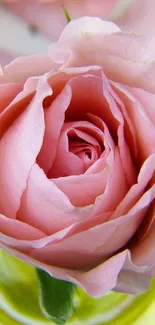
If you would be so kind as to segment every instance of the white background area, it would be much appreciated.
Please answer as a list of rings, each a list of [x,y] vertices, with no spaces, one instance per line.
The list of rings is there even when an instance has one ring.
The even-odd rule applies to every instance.
[[[38,32],[31,32],[27,25],[23,23],[23,21],[11,14],[5,9],[0,5],[0,49],[6,49],[16,54],[29,55],[39,53],[46,53],[51,43],[51,40],[46,39],[42,34],[37,31]]]

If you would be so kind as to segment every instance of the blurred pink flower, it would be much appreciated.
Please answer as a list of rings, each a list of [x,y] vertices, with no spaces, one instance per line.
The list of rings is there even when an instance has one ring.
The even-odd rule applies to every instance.
[[[40,0],[12,1],[4,1],[8,4],[8,8],[15,14],[19,16],[25,20],[29,25],[33,25],[53,41],[57,39],[60,35],[67,22],[66,15],[65,17],[63,6],[65,7],[72,19],[78,18],[82,16],[98,16],[102,18],[106,18],[117,4],[121,0],[58,0]]]
[[[8,64],[14,59],[18,56],[17,55],[13,55],[12,52],[8,51],[4,49],[0,49],[0,63],[2,67],[3,67]]]

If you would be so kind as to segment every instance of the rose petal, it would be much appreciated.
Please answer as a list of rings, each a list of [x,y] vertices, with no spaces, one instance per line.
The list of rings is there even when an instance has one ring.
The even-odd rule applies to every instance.
[[[155,102],[155,94],[152,94],[142,89],[138,89],[133,87],[131,89],[131,87],[129,88],[131,93],[134,94],[135,98],[135,101],[137,98],[139,103],[140,102],[145,109],[145,111],[149,118],[153,123],[155,126],[155,116],[154,112]]]
[[[126,262],[126,258],[128,262],[128,258],[129,252],[130,251],[126,250],[116,255],[104,262],[98,266],[88,271],[77,271],[59,268],[54,266],[46,265],[40,262],[38,262],[29,256],[19,252],[14,249],[10,248],[2,243],[0,243],[0,246],[10,253],[26,262],[44,269],[52,276],[62,279],[70,281],[76,284],[88,293],[88,295],[95,297],[101,297],[112,289],[117,288],[117,283],[119,274],[120,274],[121,270]],[[145,281],[143,285],[141,281],[141,293],[146,290]],[[144,274],[144,267],[139,267],[139,272]],[[145,268],[146,272],[148,271],[148,268]],[[149,282],[147,288],[149,290]],[[139,291],[139,285],[138,287],[138,293]],[[130,287],[129,292],[130,294]]]
[[[127,213],[134,205],[139,200],[148,184],[151,180],[153,175],[154,175],[155,165],[155,154],[153,155],[152,155],[146,160],[141,168],[141,169],[138,176],[137,183],[133,185],[130,189],[127,194],[122,201],[118,206],[112,216],[112,218],[116,218],[121,214]]]
[[[54,66],[51,59],[49,55],[45,54],[40,54],[42,55],[36,55],[21,57],[19,57],[12,61],[11,63],[4,67],[3,72],[3,76],[0,76],[0,83],[11,82],[18,82],[22,83],[26,82],[27,79],[32,76],[38,76],[47,72],[53,68],[54,68]]]
[[[93,264],[111,256],[119,249],[123,247],[133,235],[138,228],[145,215],[146,212],[149,205],[155,197],[155,186],[154,186],[144,194],[138,202],[126,215],[122,215],[118,218],[93,227],[84,231],[80,231],[80,224],[75,225],[68,236],[68,238],[64,238],[61,242],[53,244],[49,244],[39,250],[35,249],[30,253],[32,257],[43,262],[47,264],[51,263],[58,266],[63,267],[71,268],[88,267]]]
[[[117,83],[113,83],[115,87],[118,91],[119,95],[122,99],[126,106],[126,108],[136,131],[137,142],[138,152],[138,159],[140,162],[145,160],[148,157],[155,152],[155,126],[152,122],[147,114],[147,104],[146,109],[142,106],[141,102],[133,95],[132,90],[130,87],[126,88],[123,86]],[[134,91],[134,92],[136,96],[136,92]],[[149,93],[148,96],[149,98]]]
[[[75,212],[74,205],[73,207],[66,195],[58,189],[52,181],[48,179],[41,168],[36,164],[31,168],[28,179],[27,183],[27,187],[23,195],[20,210],[18,214],[18,219],[19,219],[41,230],[47,234],[51,234],[56,232],[70,225],[78,220],[78,216]],[[38,209],[38,202],[41,203]]]
[[[0,232],[8,236],[18,239],[30,241],[32,240],[39,239],[45,236],[45,233],[41,232],[40,230],[20,221],[8,218],[2,215],[0,215]]]
[[[131,156],[126,140],[124,136],[124,120],[122,115],[114,99],[115,98],[115,94],[112,89],[110,85],[106,79],[103,74],[104,82],[104,94],[106,98],[112,113],[117,121],[119,122],[118,131],[117,130],[118,140],[118,144],[123,167],[129,186],[133,185],[136,179],[136,173],[134,165],[132,161]]]
[[[45,236],[47,235],[45,233],[43,238],[42,236],[41,239],[33,239],[29,240],[23,239],[14,238],[2,233],[0,233],[0,242],[1,240],[4,244],[9,246],[13,248],[17,248],[20,251],[29,251],[33,249],[31,248],[35,248],[39,249],[43,247],[49,243],[55,243],[60,241],[65,237],[66,237],[73,227],[73,225],[70,226],[56,233],[49,236]],[[21,221],[7,218],[8,221],[7,222],[17,221],[18,222],[19,221],[19,226],[21,223],[25,225],[25,223],[21,222]],[[44,233],[37,229],[37,231],[39,231],[40,235]],[[29,225],[27,225],[33,229],[36,229]]]
[[[23,90],[16,95],[15,97],[5,110],[3,110],[0,116],[0,135],[1,139],[2,137],[7,130],[13,123],[16,119],[26,108],[30,103],[36,90],[37,85],[38,81],[38,78],[30,78],[24,85]],[[3,83],[1,88],[5,87]],[[9,84],[7,84],[8,86],[9,89]],[[10,87],[12,85],[11,83]]]
[[[115,92],[115,87],[113,87],[113,83],[114,82],[110,81],[110,86],[111,86],[109,90],[120,110],[124,119],[124,133],[126,141],[134,159],[137,159],[137,145],[136,134],[135,129],[133,125],[132,120],[129,115],[124,102],[121,100],[120,96],[117,95],[116,90]],[[131,92],[133,88],[132,86],[131,90]],[[114,88],[114,91],[111,90],[113,90]],[[146,93],[145,90],[144,92]]]
[[[69,151],[69,146],[67,132],[62,132],[60,137],[59,142],[57,149],[56,157],[52,167],[48,174],[48,177],[51,178],[55,178],[63,176],[83,174],[84,172],[84,164],[82,160],[76,155]]]
[[[87,142],[91,144],[101,153],[101,149],[99,143],[94,137],[95,136],[100,140],[103,145],[104,142],[103,133],[92,124],[86,121],[82,121],[80,122],[65,122],[59,141],[56,157],[53,165],[51,169],[48,174],[48,178],[53,178],[72,175],[80,175],[84,173],[86,169],[85,166],[91,164],[91,160],[85,163],[84,159],[77,154],[75,154],[74,149],[70,148],[70,142],[69,138],[77,136],[78,138],[84,140],[87,144]],[[74,148],[77,142],[74,142]],[[79,143],[78,146],[79,148]]]
[[[107,178],[109,171],[107,166],[102,172],[95,174],[86,174],[88,175],[83,174],[83,175],[63,177],[55,179],[52,179],[53,183],[66,195],[74,206],[79,207],[85,207],[85,206],[93,204],[98,196],[104,193],[105,187],[106,189]]]
[[[45,173],[47,173],[53,164],[56,155],[60,134],[65,118],[65,112],[67,109],[70,103],[71,99],[71,87],[67,84],[62,91],[56,98],[52,103],[50,107],[45,111],[45,125],[46,125],[43,143],[42,147],[37,160],[40,166],[44,169]]]
[[[66,53],[62,61],[57,63],[66,66],[80,66],[96,64],[102,66],[107,77],[118,82],[139,88],[154,92],[155,56],[154,38],[135,35],[131,33],[126,33],[120,32],[117,26],[111,22],[103,21],[98,18],[83,17],[72,22],[66,26],[57,44],[52,45],[50,49],[50,56],[55,63],[59,57],[59,51]]]
[[[101,297],[109,291],[116,286],[118,274],[122,268],[126,258],[128,251],[124,251],[121,253],[111,258],[110,259],[89,271],[77,271],[60,268],[54,266],[46,265],[42,263],[37,261],[29,256],[17,251],[14,249],[7,246],[0,242],[0,246],[4,249],[10,253],[26,262],[44,269],[45,270],[54,277],[66,280],[73,282],[79,286],[84,290],[90,295],[96,297]]]
[[[131,254],[127,254],[126,260],[120,273],[118,277],[117,283],[115,289],[114,287],[114,291],[127,293],[134,294],[138,295],[146,291],[150,286],[151,281],[151,277],[148,274],[150,270],[150,267],[145,264],[145,265],[140,267],[140,266],[135,265],[131,260]]]
[[[128,190],[128,185],[126,181],[125,174],[123,173],[123,169],[122,164],[119,153],[117,147],[114,153],[114,157],[113,157],[109,155],[109,162],[107,162],[110,171],[108,177],[106,187],[104,193],[97,197],[93,210],[94,218],[96,214],[105,213],[103,212],[111,211],[115,210],[117,206],[122,200],[126,194]]]
[[[14,83],[10,83],[12,84],[0,84],[0,113],[9,105],[16,96],[22,89],[22,86],[20,84]]]
[[[24,190],[26,186],[27,179],[31,168],[35,162],[36,157],[40,149],[43,140],[44,132],[44,118],[43,111],[42,102],[45,96],[51,95],[51,89],[47,83],[41,79],[38,85],[37,91],[29,105],[13,123],[5,133],[0,142],[0,159],[1,163],[0,174],[0,186],[2,190],[0,198],[0,209],[1,213],[5,214],[11,218],[16,218],[16,214],[19,208],[20,204],[20,200]]]
[[[145,237],[134,245],[132,249],[132,258],[133,262],[139,265],[148,265],[153,266],[155,267],[154,253],[155,241],[155,221],[154,221],[149,231]]]

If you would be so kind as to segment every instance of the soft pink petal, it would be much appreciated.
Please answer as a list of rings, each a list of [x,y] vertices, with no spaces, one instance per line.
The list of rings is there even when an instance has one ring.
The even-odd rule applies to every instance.
[[[142,265],[144,266],[139,266],[131,261],[131,254],[127,254],[126,260],[121,271],[118,276],[117,283],[114,289],[114,291],[127,293],[134,294],[138,295],[148,290],[150,286],[151,280],[151,278],[149,274],[151,269],[149,265],[147,264]]]
[[[86,174],[75,176],[71,176],[54,179],[53,180],[53,181],[61,191],[65,193],[69,198],[71,202],[74,206],[80,207],[89,205],[94,203],[97,197],[103,193],[106,187],[106,184],[109,171],[108,168],[109,167],[105,168],[102,172],[94,174],[90,174],[84,175]]]
[[[53,92],[53,96],[57,98],[52,102],[51,107],[50,104],[46,106],[45,113],[45,121],[46,127],[43,145],[37,160],[39,164],[44,170],[47,173],[52,165],[54,160],[58,144],[59,135],[65,118],[65,111],[67,114],[67,109],[71,101],[72,93],[72,84],[79,83],[80,78],[82,77],[78,75],[84,75],[89,72],[92,76],[97,77],[95,76],[101,75],[101,69],[97,66],[93,67],[88,67],[69,69],[64,69],[61,73],[52,71],[47,75],[49,84],[51,85]],[[73,114],[75,120],[75,115],[74,104],[72,104],[72,109],[70,114]],[[73,87],[74,92],[75,102],[77,97],[76,90],[76,85]],[[88,80],[88,85],[91,84],[91,80]],[[59,124],[57,123],[59,119]],[[81,95],[82,98],[82,92]],[[92,107],[93,110],[93,104]]]
[[[15,56],[17,55],[15,55],[4,49],[0,49],[0,63],[2,67],[3,67],[8,64],[17,57]]]
[[[17,235],[17,238],[11,237],[5,234],[0,232],[0,241],[1,241],[5,244],[13,248],[17,248],[18,250],[22,252],[23,250],[25,251],[29,251],[35,248],[39,249],[50,243],[55,243],[60,241],[69,234],[74,225],[72,225],[64,229],[59,232],[53,234],[49,236],[37,229],[38,234],[44,234],[44,236],[38,236],[39,239],[34,239],[29,240],[25,239],[19,239]],[[10,223],[13,221],[17,221],[17,223],[13,223],[18,225],[22,224],[27,226],[27,224],[24,223],[18,220],[12,219],[6,218],[5,216],[5,220],[7,219],[5,225],[10,222]],[[36,231],[36,228],[32,227],[33,226],[28,225],[30,227]],[[7,234],[8,230],[8,228],[6,232]],[[34,233],[34,238],[35,238],[35,234]]]
[[[155,268],[155,258],[154,254],[155,240],[155,221],[154,221],[150,229],[150,230],[145,237],[134,245],[132,249],[132,258],[133,262],[139,265],[147,265],[154,266]]]
[[[124,132],[125,138],[131,153],[132,153],[132,157],[134,157],[134,159],[137,159],[137,147],[136,132],[131,119],[126,108],[125,104],[118,95],[115,90],[115,87],[113,87],[113,82],[111,81],[109,81],[110,85],[109,91],[110,91],[112,96],[116,102],[116,103],[120,110],[124,119]],[[140,91],[143,91],[144,93],[148,93],[142,90]],[[151,95],[153,96],[154,95],[150,94]],[[133,90],[133,87],[132,88]]]
[[[65,194],[59,190],[53,182],[47,178],[42,169],[36,164],[31,168],[28,179],[27,183],[27,187],[23,195],[21,206],[17,218],[43,231],[47,234],[54,233],[72,224],[78,220],[78,214],[75,213],[75,208],[74,208]],[[38,208],[38,202],[40,202],[40,206]]]
[[[45,110],[45,125],[46,125],[44,138],[42,147],[37,160],[40,166],[44,169],[45,173],[47,173],[50,169],[53,164],[56,155],[58,143],[60,135],[61,130],[65,119],[65,112],[67,109],[70,103],[71,99],[71,89],[69,85],[66,85],[65,87],[55,100],[54,100],[49,108]]]
[[[31,77],[32,76],[38,76],[47,72],[53,68],[54,68],[54,66],[51,59],[50,59],[49,55],[45,54],[40,54],[42,55],[35,55],[31,56],[19,57],[14,60],[3,69],[3,76],[0,76],[0,83],[11,82],[18,82],[22,83],[26,82],[27,78]]]
[[[45,234],[36,228],[34,228],[31,226],[27,224],[20,221],[8,218],[2,215],[0,215],[0,232],[4,234],[13,238],[30,241],[33,240],[42,238],[46,235]]]
[[[37,156],[39,151],[42,144],[44,133],[44,119],[42,103],[43,99],[47,96],[51,94],[51,89],[48,84],[40,79],[37,89],[36,93],[27,108],[21,114],[13,123],[5,133],[2,138],[0,142],[0,159],[1,163],[0,174],[0,185],[1,189],[0,204],[0,209],[1,213],[5,214],[11,218],[16,218],[16,214],[18,210],[20,205],[20,201],[24,190],[26,186],[27,179],[31,168],[35,162]]]
[[[129,88],[131,93],[134,94],[135,98],[135,100],[137,99],[142,105],[143,106],[146,113],[151,121],[155,126],[155,116],[154,112],[155,102],[155,94],[150,93],[142,89],[132,87],[131,89],[131,87]]]
[[[154,100],[153,94],[149,99],[149,93],[147,96],[148,101],[148,105],[146,107],[141,104],[146,104],[146,100],[145,103],[142,97],[142,102],[137,98],[141,96],[136,97],[136,92],[134,88],[134,92],[135,96],[133,95],[132,88],[128,87],[127,88],[117,83],[112,83],[115,85],[115,89],[117,90],[119,95],[125,103],[127,111],[131,119],[133,124],[136,131],[137,144],[138,150],[138,158],[139,162],[143,161],[148,157],[155,152],[155,126],[152,120],[152,118],[150,119],[148,114],[147,113],[147,107],[149,107],[149,102],[151,102],[151,98],[152,96]]]
[[[81,121],[77,122],[65,122],[62,131],[57,149],[56,157],[51,169],[48,175],[50,178],[54,178],[73,175],[80,175],[84,173],[89,166],[95,162],[100,155],[102,151],[98,140],[100,140],[101,144],[104,145],[104,137],[100,129],[97,129],[97,127],[90,123],[86,121]],[[89,159],[88,163],[82,156],[77,153],[76,155],[77,149],[82,151],[82,147],[79,147],[78,139],[84,140],[85,144],[84,143],[80,146],[86,146],[87,143],[92,145],[94,150],[94,159]],[[73,147],[70,146],[71,142],[70,137],[76,137],[76,141],[73,142]],[[74,146],[77,145],[77,147]],[[75,118],[76,120],[76,115]]]
[[[146,192],[134,207],[125,215],[121,215],[120,218],[98,225],[80,232],[80,224],[75,225],[67,239],[65,237],[61,242],[53,244],[49,244],[39,250],[35,249],[31,252],[31,256],[32,256],[36,259],[48,264],[49,262],[55,265],[62,267],[72,268],[87,267],[116,253],[118,249],[122,248],[129,240],[133,235],[138,228],[144,217],[148,207],[151,203],[155,197],[155,187]]]
[[[50,54],[53,61],[66,66],[80,66],[97,64],[103,67],[107,76],[113,80],[150,91],[154,92],[155,56],[154,38],[140,36],[130,33],[119,32],[118,27],[110,22],[103,21],[98,18],[83,17],[83,18],[73,21],[66,26],[57,44],[52,45],[50,49]],[[61,61],[59,54],[61,50]]]
[[[122,200],[126,194],[128,190],[128,184],[127,184],[120,157],[118,150],[116,149],[114,152],[114,158],[111,153],[108,158],[107,161],[107,165],[109,169],[109,173],[108,175],[106,187],[104,193],[100,195],[97,197],[94,205],[92,210],[92,214],[94,215],[102,213],[115,210],[117,206]]]
[[[0,113],[9,105],[16,96],[22,89],[22,86],[18,83],[13,83],[7,84],[8,83],[4,84],[0,84]]]
[[[102,77],[102,70],[94,71],[91,70],[84,74],[85,75],[76,76],[70,80],[70,84],[72,89],[72,100],[70,105],[66,113],[66,121],[87,121],[90,114],[100,117],[106,124],[109,128],[109,131],[115,133],[117,132],[119,118],[120,118],[121,114],[118,108],[112,107],[111,103],[108,102],[107,99],[112,98],[107,88],[107,79]],[[72,69],[71,72],[75,74],[76,70]],[[78,68],[76,72],[80,71]]]
[[[62,132],[59,140],[59,144],[58,144],[56,157],[51,169],[49,172],[48,177],[51,178],[64,177],[70,175],[79,175],[84,173],[84,164],[82,160],[76,155],[69,151],[69,146],[67,132]]]
[[[24,84],[24,88],[22,85],[23,90],[16,95],[15,98],[12,99],[11,103],[7,103],[10,104],[5,108],[7,109],[3,110],[0,116],[0,137],[2,137],[7,129],[9,128],[16,119],[25,109],[29,104],[33,97],[34,93],[35,93],[38,81],[38,78],[31,78]],[[3,84],[2,82],[1,86],[3,90],[6,86],[9,90],[12,85],[12,83],[11,83],[9,88],[9,83]]]
[[[118,206],[114,212],[112,216],[112,218],[116,218],[121,214],[127,213],[127,211],[133,207],[140,198],[144,192],[146,190],[145,189],[151,180],[154,174],[155,166],[155,154],[154,154],[151,156],[146,160],[141,168],[141,169],[138,176],[137,183],[133,185],[130,189],[127,194],[122,201]]]
[[[123,116],[118,108],[116,101],[114,100],[116,95],[104,76],[103,75],[104,81],[104,94],[106,99],[109,104],[110,109],[115,118],[118,122],[119,124],[117,132],[118,140],[118,145],[124,171],[127,181],[130,186],[133,185],[136,179],[136,172],[131,156],[129,149],[127,145],[127,140],[125,139],[124,132],[124,120]]]

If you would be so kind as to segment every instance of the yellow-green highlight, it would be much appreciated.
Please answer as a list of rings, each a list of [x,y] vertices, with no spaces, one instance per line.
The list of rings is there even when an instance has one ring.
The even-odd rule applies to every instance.
[[[38,295],[38,284],[34,267],[26,264],[18,260],[0,249],[0,325],[42,325],[55,324],[44,317],[40,309]],[[65,324],[68,325],[130,325],[153,325],[155,317],[155,279],[152,283],[152,289],[140,296],[136,297],[129,295],[111,292],[102,298],[98,299],[91,298],[84,292],[77,287],[74,299],[74,312],[72,318]]]

